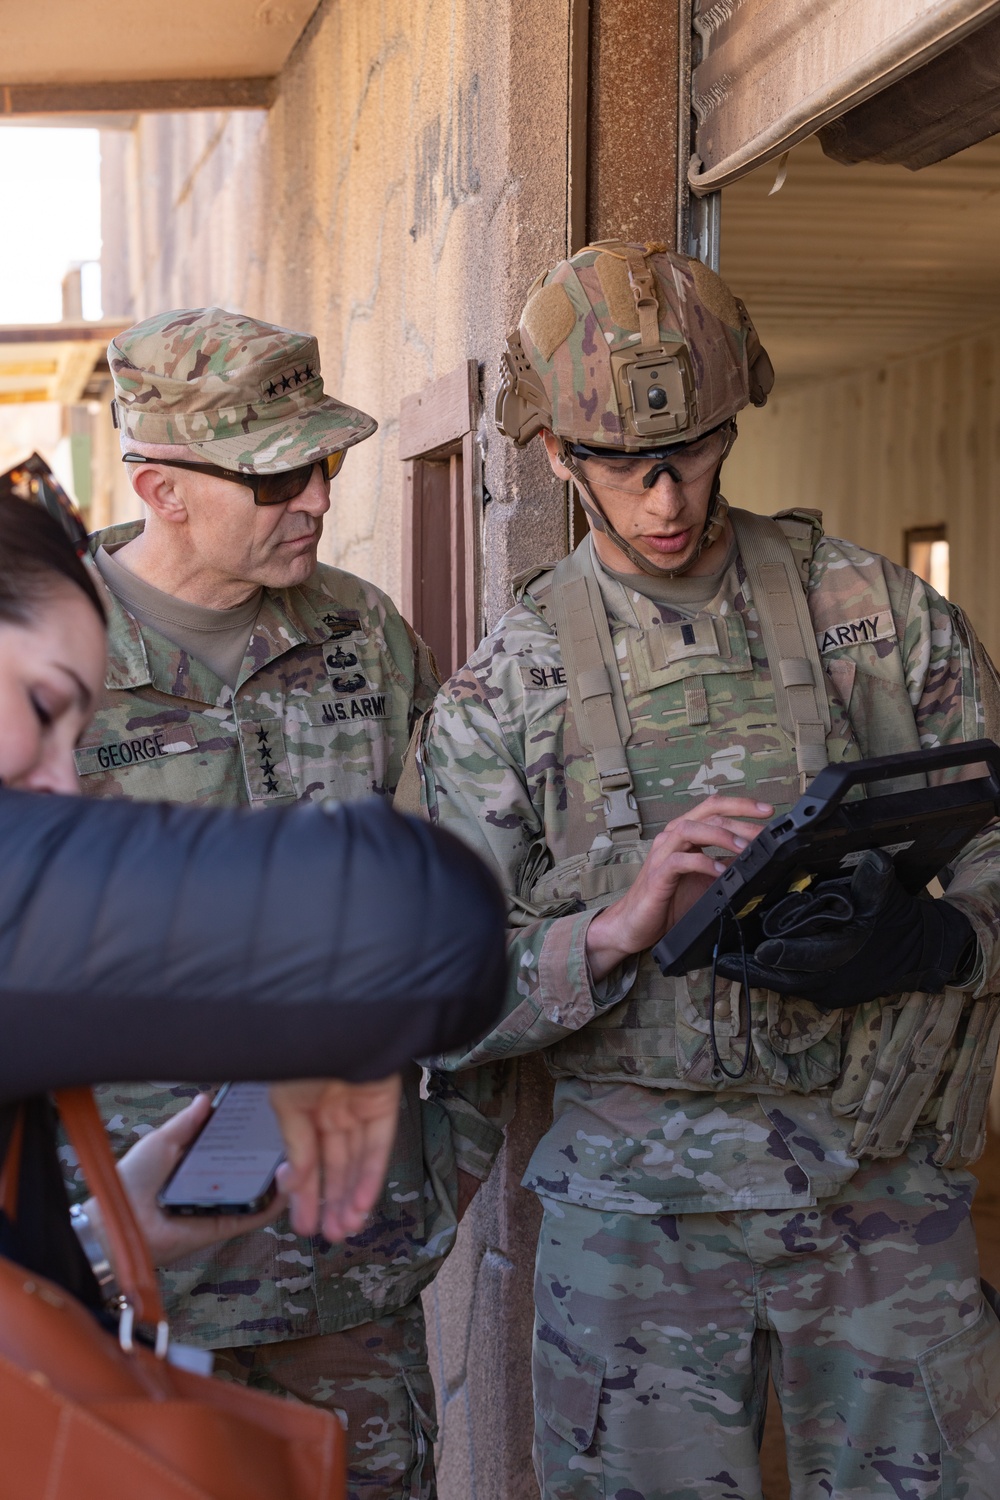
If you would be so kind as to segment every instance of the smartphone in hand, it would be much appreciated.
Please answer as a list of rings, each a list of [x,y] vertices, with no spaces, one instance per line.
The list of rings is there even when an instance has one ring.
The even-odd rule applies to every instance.
[[[286,1153],[277,1119],[271,1107],[267,1083],[246,1082],[224,1085],[214,1097],[211,1114],[157,1196],[158,1205],[167,1213],[179,1215],[203,1215],[254,1214],[266,1208],[276,1193],[275,1174]]]

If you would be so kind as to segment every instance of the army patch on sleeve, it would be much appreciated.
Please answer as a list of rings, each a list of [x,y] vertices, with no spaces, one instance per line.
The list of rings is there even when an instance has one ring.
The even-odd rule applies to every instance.
[[[830,626],[823,631],[815,633],[819,651],[823,653],[842,648],[894,638],[896,634],[892,613],[886,609],[873,614]]]

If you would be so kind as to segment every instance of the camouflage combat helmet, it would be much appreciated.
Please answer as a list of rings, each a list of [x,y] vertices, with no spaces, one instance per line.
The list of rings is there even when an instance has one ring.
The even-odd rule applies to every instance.
[[[115,388],[113,413],[123,441],[188,447],[213,464],[236,471],[272,473],[302,466],[365,440],[378,425],[366,414],[324,393],[316,338],[216,308],[171,311],[149,319],[117,335],[109,345],[108,357]]]
[[[720,534],[728,507],[718,494],[718,471],[735,435],[734,415],[749,402],[762,406],[773,383],[773,370],[746,310],[717,274],[700,262],[660,246],[607,241],[586,247],[538,278],[532,286],[517,329],[509,337],[501,359],[501,385],[495,408],[498,429],[521,447],[547,427],[560,439],[562,461],[572,474],[590,518],[642,571],[668,577],[680,570],[655,567],[613,529],[565,444],[576,443],[616,452],[662,454],[730,424],[729,443],[718,462],[713,495],[699,552]]]

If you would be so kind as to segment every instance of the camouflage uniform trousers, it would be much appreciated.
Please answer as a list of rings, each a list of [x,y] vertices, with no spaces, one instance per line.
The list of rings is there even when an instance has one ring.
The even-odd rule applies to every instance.
[[[889,1163],[865,1163],[840,1194],[812,1208],[647,1216],[599,1211],[547,1198],[536,1269],[536,1318],[533,1363],[536,1407],[535,1465],[546,1500],[762,1500],[759,1458],[770,1369],[781,1406],[793,1500],[994,1500],[1000,1492],[1000,1321],[981,1282],[969,1209],[975,1184],[969,1174],[935,1168],[925,1140]]]
[[[348,1500],[435,1500],[434,1443],[436,1436],[435,1400],[427,1358],[425,1324],[419,1296],[403,1308],[368,1323],[337,1333],[215,1351],[215,1374],[273,1394],[291,1396],[337,1413],[346,1426],[348,1454]]]

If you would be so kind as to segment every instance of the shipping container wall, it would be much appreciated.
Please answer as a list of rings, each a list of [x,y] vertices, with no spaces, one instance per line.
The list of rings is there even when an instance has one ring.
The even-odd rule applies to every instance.
[[[822,509],[828,534],[843,536],[904,562],[906,530],[944,525],[950,548],[950,596],[968,612],[994,657],[1000,656],[1000,589],[997,584],[1000,531],[1000,325],[986,331],[837,378],[777,386],[766,407],[741,413],[739,439],[726,466],[723,489],[730,502],[764,514],[797,505]]]

